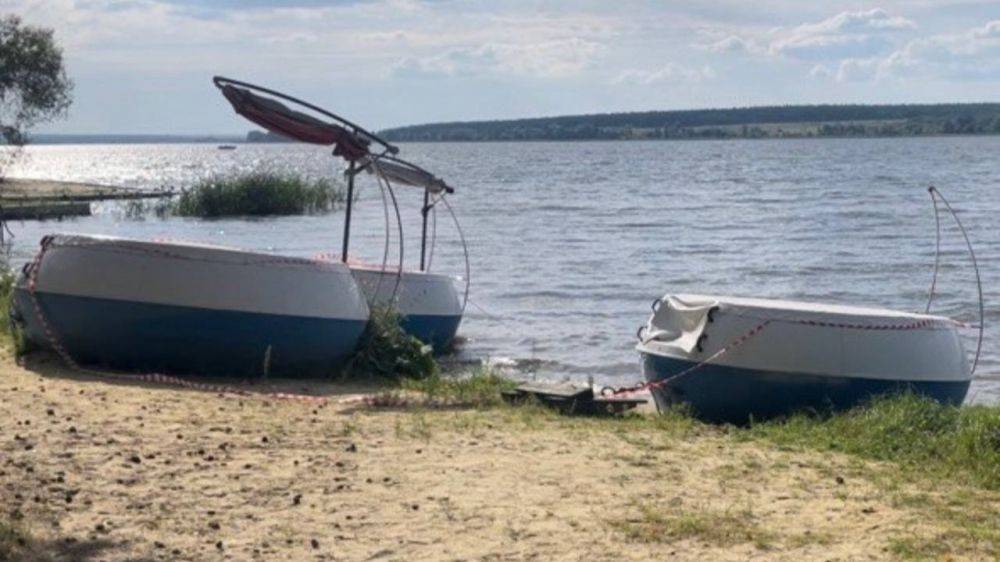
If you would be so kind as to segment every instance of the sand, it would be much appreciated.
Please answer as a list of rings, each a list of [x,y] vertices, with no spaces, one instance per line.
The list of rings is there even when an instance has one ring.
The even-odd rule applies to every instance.
[[[281,389],[325,394],[331,399],[326,405],[235,397],[147,384],[101,380],[68,371],[50,357],[34,358],[26,370],[5,356],[0,363],[0,505],[6,515],[17,511],[34,537],[37,560],[546,560],[857,560],[894,558],[907,546],[947,536],[949,525],[928,515],[928,507],[952,493],[946,486],[900,481],[894,468],[834,454],[785,451],[714,428],[619,431],[615,422],[552,416],[532,410],[384,410],[367,408],[354,399],[368,388],[292,381]],[[964,546],[952,559],[986,559],[995,545]],[[1000,497],[968,490],[987,514],[1000,514]]]

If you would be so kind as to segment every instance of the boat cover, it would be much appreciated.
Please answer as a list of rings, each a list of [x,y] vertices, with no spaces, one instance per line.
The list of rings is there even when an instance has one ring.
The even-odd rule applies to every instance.
[[[247,89],[228,84],[220,86],[223,94],[231,104],[237,113],[270,131],[301,142],[324,145],[335,145],[334,154],[350,161],[356,161],[368,155],[368,141],[337,125],[325,122],[312,116],[289,108],[276,100],[255,94]]]
[[[639,352],[699,363],[707,360],[720,365],[788,372],[880,377],[909,376],[920,378],[969,379],[969,368],[957,329],[958,323],[943,317],[875,308],[738,297],[679,294],[663,296],[654,307],[654,312],[640,333]]]
[[[408,162],[398,159],[388,160],[384,158],[379,158],[376,164],[380,173],[392,182],[426,189],[432,193],[439,193],[443,191],[447,193],[453,193],[454,189],[446,184],[445,181],[424,170],[411,166]],[[370,157],[362,164],[369,173],[374,173],[374,167],[370,165],[372,161]]]

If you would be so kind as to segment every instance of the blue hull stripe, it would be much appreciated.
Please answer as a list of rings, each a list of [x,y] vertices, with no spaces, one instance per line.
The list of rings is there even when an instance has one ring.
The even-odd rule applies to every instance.
[[[270,346],[269,373],[277,375],[313,375],[334,373],[355,350],[366,324],[364,320],[341,320],[206,309],[43,293],[37,293],[38,299],[47,320],[68,352],[80,363],[147,372],[166,372],[242,376],[260,376],[264,373],[265,355]],[[20,308],[25,315],[35,313],[32,307],[21,304]]]
[[[462,319],[462,315],[411,315],[405,317],[400,321],[403,329],[423,342],[432,345],[435,351],[439,352],[446,351],[456,335]]]
[[[905,381],[802,374],[755,370],[714,365],[707,365],[690,374],[675,380],[653,391],[654,398],[661,409],[677,403],[688,403],[697,417],[710,422],[746,423],[751,419],[761,420],[806,411],[828,412],[849,409],[877,395],[908,390],[928,396],[943,403],[957,405],[963,402],[971,381],[938,382],[934,381]],[[663,380],[692,366],[691,362],[643,353],[643,369],[647,381]]]

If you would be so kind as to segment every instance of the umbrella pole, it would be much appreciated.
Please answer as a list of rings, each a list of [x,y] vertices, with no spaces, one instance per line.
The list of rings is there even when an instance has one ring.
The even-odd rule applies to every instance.
[[[350,161],[348,169],[348,179],[347,200],[345,214],[345,218],[342,251],[342,260],[345,264],[348,259],[348,254],[350,231],[354,193],[355,167],[355,161]]]

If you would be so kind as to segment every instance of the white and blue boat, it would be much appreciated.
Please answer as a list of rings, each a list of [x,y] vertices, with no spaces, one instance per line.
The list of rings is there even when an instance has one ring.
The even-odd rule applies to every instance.
[[[43,238],[41,256],[25,268],[15,290],[15,310],[30,341],[44,347],[60,346],[78,363],[126,370],[248,376],[327,374],[337,369],[356,349],[369,317],[369,306],[345,264],[266,254],[201,244],[147,241],[97,236],[57,235]]]
[[[653,314],[639,332],[638,350],[641,355],[644,377],[658,407],[664,409],[677,404],[688,404],[696,416],[709,421],[738,423],[807,411],[830,411],[850,408],[880,394],[906,390],[925,395],[947,404],[962,404],[969,387],[972,375],[956,322],[944,317],[872,308],[723,296],[691,295],[668,295],[655,301]]]
[[[427,258],[428,244],[428,217],[443,201],[461,236],[457,219],[444,197],[455,192],[454,188],[422,167],[396,157],[399,149],[378,136],[335,114],[304,101],[267,88],[223,77],[215,77],[214,82],[239,115],[284,137],[308,143],[334,146],[333,154],[347,160],[345,175],[347,182],[345,217],[340,261],[350,268],[370,306],[390,307],[400,315],[402,326],[406,331],[439,351],[447,350],[455,337],[463,316],[468,292],[469,263],[464,237],[462,241],[466,256],[465,294],[460,300],[454,277],[430,272]],[[374,266],[348,262],[356,177],[363,172],[374,176],[387,201],[391,199],[399,227],[399,263],[394,266],[384,263]],[[402,225],[393,185],[414,187],[423,191],[422,222],[419,269],[404,269],[403,264]],[[289,102],[311,114],[290,109],[278,100]]]
[[[401,325],[407,333],[430,345],[438,352],[447,350],[455,338],[463,316],[463,303],[456,286],[456,279],[450,276],[422,271],[405,271],[388,270],[375,266],[350,264],[351,272],[362,292],[373,306],[391,307],[399,312]]]

